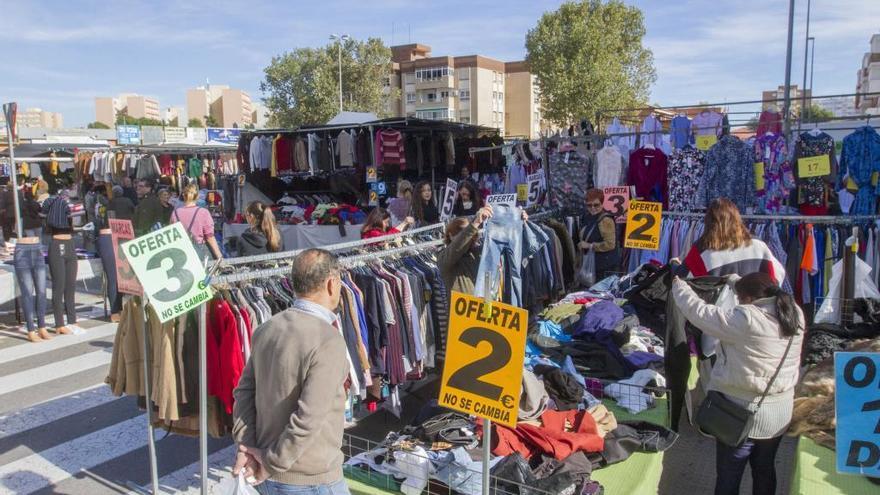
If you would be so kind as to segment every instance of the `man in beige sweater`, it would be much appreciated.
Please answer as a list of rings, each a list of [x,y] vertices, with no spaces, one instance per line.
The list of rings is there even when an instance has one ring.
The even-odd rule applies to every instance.
[[[252,352],[235,392],[233,436],[239,448],[233,475],[243,470],[246,477],[255,477],[256,489],[263,495],[295,493],[302,495],[336,495],[349,494],[342,472],[343,455],[341,450],[344,426],[345,384],[349,371],[346,345],[339,330],[335,310],[339,304],[342,284],[338,262],[334,255],[322,249],[309,249],[297,256],[293,262],[291,282],[298,299],[292,308],[276,315],[254,332]]]

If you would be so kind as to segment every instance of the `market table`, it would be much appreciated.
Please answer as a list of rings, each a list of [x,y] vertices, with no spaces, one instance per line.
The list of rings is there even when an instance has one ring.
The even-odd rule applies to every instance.
[[[340,232],[340,227],[336,225],[318,225],[300,224],[298,225],[279,225],[278,227],[284,241],[284,250],[292,250],[326,246],[326,245],[360,240],[360,230],[363,225],[344,225],[345,237]],[[249,228],[249,224],[233,224],[225,223],[223,227],[223,235],[224,241],[233,237],[238,237]]]
[[[790,493],[800,495],[875,495],[880,492],[880,486],[871,483],[863,476],[840,474],[836,472],[835,452],[818,444],[810,438],[801,436],[796,451],[795,466]]]

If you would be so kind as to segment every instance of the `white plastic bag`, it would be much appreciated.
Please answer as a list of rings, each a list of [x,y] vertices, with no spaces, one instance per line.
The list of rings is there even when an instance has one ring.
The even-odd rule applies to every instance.
[[[814,318],[814,323],[824,323],[839,324],[841,319],[840,300],[843,264],[843,259],[833,265],[831,278],[829,282],[828,292]],[[854,298],[880,298],[880,292],[871,277],[871,267],[859,258],[854,256],[855,267],[854,272]],[[855,314],[853,319],[858,322],[862,320]]]
[[[584,254],[582,264],[577,276],[577,283],[586,288],[591,287],[596,281],[595,258],[595,254],[593,250],[591,250]]]
[[[222,480],[220,484],[215,487],[212,492],[215,495],[259,495],[255,488],[248,484],[242,472],[236,477],[227,477]]]

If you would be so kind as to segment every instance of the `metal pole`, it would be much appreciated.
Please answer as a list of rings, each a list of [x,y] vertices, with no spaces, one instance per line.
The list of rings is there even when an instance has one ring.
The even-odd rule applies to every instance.
[[[144,326],[142,338],[143,352],[144,389],[147,412],[148,449],[150,464],[150,474],[152,490],[153,494],[159,494],[159,487],[154,429],[152,421],[152,411],[151,398],[152,380],[151,351],[149,341],[149,323],[147,311],[148,297],[145,295],[141,298]]]
[[[17,105],[14,103],[4,104],[4,115],[6,115],[7,134],[9,151],[10,173],[13,191],[15,220],[16,222],[16,232],[18,240],[22,238],[22,230],[21,211],[19,201],[19,194],[17,180],[17,167],[14,155],[13,130],[15,124],[8,117],[10,114],[9,110],[10,105]]]
[[[802,103],[799,119],[799,133],[807,110],[807,100],[806,95],[808,63],[810,19],[811,5],[811,0],[807,0],[806,27],[804,57],[803,80],[801,89]]]
[[[490,495],[490,469],[491,447],[491,434],[492,422],[488,419],[484,419],[483,438],[483,448],[482,471],[482,495]]]
[[[811,93],[811,97],[812,99],[813,85],[813,72],[814,68],[815,50],[815,44],[816,40],[815,37],[811,37],[812,45],[811,54],[810,71],[809,86]]]
[[[786,141],[790,143],[791,131],[791,74],[792,56],[793,34],[794,14],[795,0],[789,0],[789,7],[788,30],[787,41],[786,64],[785,83],[784,106],[783,112],[785,120],[784,123],[784,130]]]
[[[342,64],[341,60],[342,42],[342,37],[338,41],[338,56],[339,68],[338,66],[339,72],[338,71],[339,79],[339,108],[340,114],[343,110],[343,102],[342,79]]]
[[[206,339],[206,305],[202,304],[199,308],[198,313],[199,337],[199,441],[200,457],[201,495],[208,495],[208,450],[207,441],[208,435],[207,418],[208,414],[207,399],[207,380]]]

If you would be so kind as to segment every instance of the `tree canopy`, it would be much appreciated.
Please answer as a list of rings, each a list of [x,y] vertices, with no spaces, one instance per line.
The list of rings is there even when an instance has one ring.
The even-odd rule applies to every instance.
[[[318,48],[301,48],[273,57],[269,66],[264,69],[265,79],[261,82],[260,89],[266,96],[264,100],[267,112],[270,116],[269,126],[292,127],[307,124],[323,124],[339,113],[339,46],[337,41],[326,46]],[[392,72],[391,51],[379,38],[371,38],[365,41],[350,39],[342,43],[342,84],[344,109],[348,111],[371,112],[381,116],[386,116],[386,102],[399,97],[399,90],[385,87],[385,81]]]
[[[118,112],[116,118],[116,124],[132,125],[149,126],[162,126],[163,124],[162,120],[148,118],[144,117],[140,118],[135,118],[128,116],[126,110],[121,110],[123,111]]]
[[[558,125],[565,126],[583,118],[594,119],[599,110],[643,105],[647,100],[651,84],[656,80],[652,51],[643,46],[642,41],[646,31],[642,12],[638,8],[625,5],[622,1],[581,0],[565,2],[555,11],[544,14],[535,28],[531,29],[526,36],[527,62],[531,72],[536,76],[541,95],[542,115],[548,120]]]
[[[96,122],[89,123],[86,128],[93,129],[110,129],[110,126],[107,125],[102,122],[94,121]]]
[[[831,110],[815,105],[810,105],[805,111],[802,117],[802,122],[809,123],[831,121],[835,116]]]
[[[196,128],[200,128],[204,127],[204,125],[200,119],[196,118],[189,118],[188,122],[187,123],[187,127]]]

